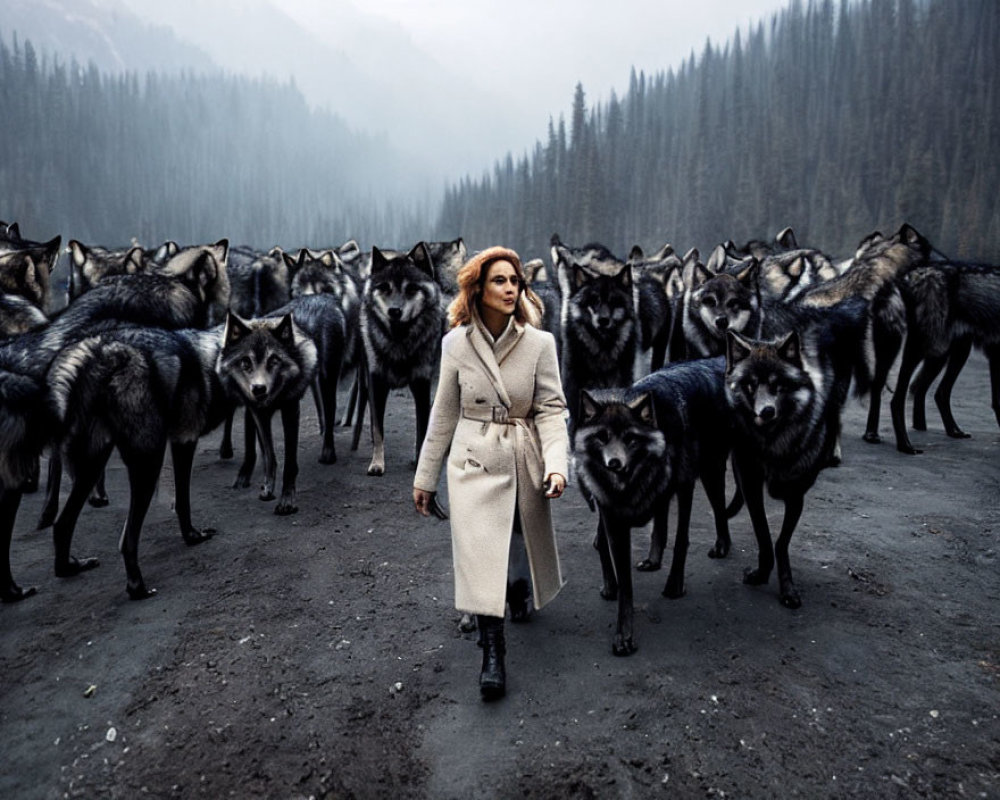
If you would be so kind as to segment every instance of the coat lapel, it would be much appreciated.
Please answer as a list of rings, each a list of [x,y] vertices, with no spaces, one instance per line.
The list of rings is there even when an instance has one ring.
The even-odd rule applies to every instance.
[[[496,391],[503,405],[509,408],[511,404],[511,399],[503,382],[500,370],[499,363],[509,352],[524,330],[509,330],[501,340],[500,352],[496,353],[481,331],[478,324],[474,321],[469,324],[469,340],[484,369]]]

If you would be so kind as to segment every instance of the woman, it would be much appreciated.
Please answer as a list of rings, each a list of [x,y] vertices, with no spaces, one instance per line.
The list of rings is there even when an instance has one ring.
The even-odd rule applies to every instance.
[[[439,382],[414,481],[413,499],[419,514],[439,513],[435,497],[442,464],[446,456],[455,579],[455,604],[460,611],[476,615],[484,651],[479,690],[486,700],[504,696],[505,680],[503,620],[508,592],[508,564],[526,551],[534,606],[539,609],[553,599],[563,584],[548,500],[562,495],[566,485],[568,444],[563,396],[553,335],[535,328],[540,319],[541,302],[527,287],[520,259],[513,250],[493,246],[472,257],[458,272],[459,293],[448,309],[452,329],[443,339]],[[528,611],[511,596],[512,611],[523,617]]]

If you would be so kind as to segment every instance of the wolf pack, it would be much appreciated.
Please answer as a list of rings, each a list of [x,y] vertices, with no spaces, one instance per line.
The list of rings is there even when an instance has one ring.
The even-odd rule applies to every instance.
[[[790,228],[767,240],[719,243],[703,261],[696,247],[681,255],[668,243],[649,256],[637,245],[622,260],[603,244],[567,245],[553,234],[548,257],[525,262],[529,285],[544,307],[543,325],[556,339],[567,406],[575,479],[596,517],[595,544],[602,570],[601,596],[618,604],[612,651],[619,656],[635,652],[632,570],[658,571],[666,548],[671,500],[677,497],[676,530],[664,596],[682,597],[695,485],[700,481],[711,506],[716,534],[708,557],[722,559],[731,552],[730,520],[746,508],[757,544],[757,563],[744,571],[744,584],[766,585],[776,565],[780,603],[793,610],[802,604],[789,561],[789,544],[819,471],[840,463],[841,417],[852,394],[869,405],[864,440],[878,444],[882,395],[891,392],[890,415],[897,449],[915,455],[905,420],[907,395],[912,395],[912,427],[926,430],[925,396],[943,370],[934,398],[948,437],[966,437],[951,412],[950,393],[974,346],[983,350],[989,362],[993,409],[1000,424],[1000,267],[949,259],[908,223],[889,236],[876,231],[861,239],[853,255],[839,260],[800,244]],[[116,450],[128,477],[128,509],[119,544],[130,599],[150,597],[138,563],[139,538],[169,446],[174,476],[174,506],[184,543],[195,546],[212,536],[192,522],[191,477],[199,439],[221,427],[220,459],[234,457],[233,422],[243,412],[243,455],[234,486],[251,487],[260,446],[263,473],[259,495],[280,515],[296,514],[301,402],[311,394],[321,432],[320,464],[336,463],[335,427],[352,427],[351,448],[357,450],[367,417],[372,445],[368,476],[386,472],[385,413],[391,390],[408,390],[415,412],[415,456],[426,433],[449,303],[457,291],[456,274],[469,255],[463,239],[363,250],[354,239],[337,246],[263,251],[230,243],[113,247],[23,239],[17,223],[0,222],[0,594],[6,603],[34,594],[16,583],[9,561],[12,536],[23,493],[45,490],[38,528],[52,527],[56,576],[73,576],[97,566],[97,559],[72,554],[73,529],[86,504],[107,505],[103,470]],[[652,522],[648,556],[632,565],[631,530]],[[765,491],[785,505],[777,540],[772,538],[765,509]],[[69,267],[64,301],[57,310],[53,276],[64,254]],[[284,444],[280,489],[272,422],[279,414]],[[340,388],[349,400],[338,421],[337,399]],[[64,471],[71,483],[64,501],[60,488]]]

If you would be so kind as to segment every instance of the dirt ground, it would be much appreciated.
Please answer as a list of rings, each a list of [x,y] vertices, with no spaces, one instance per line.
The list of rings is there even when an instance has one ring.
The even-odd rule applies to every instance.
[[[556,601],[523,625],[508,625],[508,697],[487,705],[478,696],[479,649],[456,625],[447,523],[417,517],[410,504],[413,411],[407,394],[392,394],[387,423],[388,469],[384,479],[365,476],[369,447],[351,453],[347,431],[338,432],[338,464],[321,467],[314,413],[304,415],[298,515],[280,518],[251,491],[230,489],[238,463],[217,459],[219,434],[203,439],[196,462],[194,522],[217,530],[213,540],[191,549],[183,544],[171,510],[172,476],[169,463],[144,531],[139,558],[155,598],[129,602],[117,542],[128,498],[120,465],[109,473],[110,508],[84,510],[74,541],[74,554],[99,556],[101,568],[67,580],[53,577],[50,533],[34,531],[41,495],[26,496],[11,545],[15,579],[40,591],[22,603],[1,607],[0,798],[475,798],[640,797],[829,798],[1000,797],[1000,435],[990,407],[985,361],[975,355],[955,388],[955,416],[974,438],[950,441],[931,410],[929,432],[913,434],[917,457],[861,442],[864,409],[852,400],[845,414],[844,464],[823,474],[810,495],[790,552],[804,607],[793,612],[778,605],[776,581],[754,589],[741,584],[742,571],[756,556],[746,512],[733,521],[734,552],[722,562],[704,557],[714,538],[705,498],[698,490],[684,599],[662,598],[665,571],[636,574],[638,653],[617,659],[610,648],[615,606],[599,598],[600,568],[591,544],[596,520],[573,487],[554,512],[568,584]],[[646,554],[647,532],[634,532],[635,560]]]

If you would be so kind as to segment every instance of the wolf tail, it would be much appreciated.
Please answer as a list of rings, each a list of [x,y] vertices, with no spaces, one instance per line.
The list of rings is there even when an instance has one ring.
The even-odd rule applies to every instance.
[[[16,488],[33,475],[39,454],[49,441],[53,427],[48,417],[48,406],[46,402],[46,388],[43,382],[32,377],[0,368],[0,487]]]

